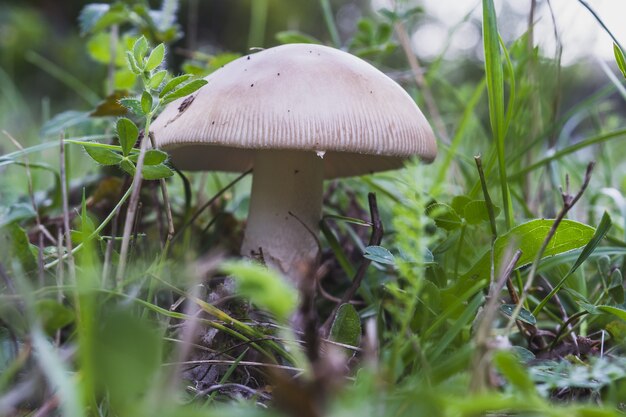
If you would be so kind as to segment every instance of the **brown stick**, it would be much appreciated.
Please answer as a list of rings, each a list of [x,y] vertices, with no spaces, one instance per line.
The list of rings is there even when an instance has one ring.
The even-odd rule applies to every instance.
[[[555,234],[560,224],[567,214],[581,197],[589,184],[594,166],[596,162],[590,162],[587,167],[581,188],[576,195],[571,195],[569,188],[569,176],[566,176],[566,185],[565,190],[561,190],[561,194],[563,202],[563,206],[555,219],[551,228],[544,240],[533,262],[523,289],[520,300],[512,314],[507,329],[510,329],[521,309],[528,295],[528,292],[534,281],[539,263],[548,245]]]

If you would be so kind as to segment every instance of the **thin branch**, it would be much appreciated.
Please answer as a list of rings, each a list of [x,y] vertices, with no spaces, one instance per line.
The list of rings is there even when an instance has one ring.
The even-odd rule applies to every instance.
[[[539,263],[543,256],[550,242],[554,236],[560,224],[572,207],[576,204],[583,194],[589,184],[595,163],[591,161],[587,167],[582,185],[579,191],[576,195],[571,195],[569,188],[569,177],[566,176],[566,186],[565,191],[561,190],[561,194],[563,202],[563,207],[555,219],[551,228],[545,238],[533,262],[526,282],[523,288],[521,297],[519,302],[511,315],[507,329],[510,329],[515,321],[528,295],[528,293],[533,284]]]

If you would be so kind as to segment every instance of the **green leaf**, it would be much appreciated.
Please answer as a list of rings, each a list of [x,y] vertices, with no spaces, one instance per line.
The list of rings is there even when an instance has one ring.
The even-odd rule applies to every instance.
[[[123,157],[119,154],[111,150],[103,148],[95,147],[83,147],[87,153],[93,160],[102,165],[107,166],[116,165],[120,163]]]
[[[110,64],[112,56],[111,55],[111,35],[106,32],[99,32],[90,37],[87,43],[87,50],[92,59],[103,64]],[[124,66],[126,62],[125,59],[125,53],[123,49],[118,47],[114,52],[113,58],[115,66]]]
[[[616,61],[619,68],[622,73],[622,74],[626,79],[626,59],[624,55],[624,53],[618,45],[614,43],[613,45],[613,49]]]
[[[149,49],[149,45],[147,40],[144,35],[137,39],[137,40],[133,46],[133,56],[140,70],[144,70],[145,68],[144,61],[145,55]]]
[[[18,262],[23,272],[30,272],[37,269],[37,262],[26,232],[15,223],[9,223],[0,228],[0,263],[7,268],[11,268],[14,262]]]
[[[552,297],[558,292],[568,279],[584,262],[593,252],[608,232],[612,225],[611,219],[607,212],[605,212],[598,226],[593,235],[579,255],[575,262],[567,273],[554,287],[550,292],[537,306],[533,311],[536,316]]]
[[[341,305],[338,310],[332,325],[329,336],[330,340],[343,344],[353,346],[359,346],[362,332],[360,318],[356,310],[353,305],[347,303]]]
[[[367,246],[364,251],[364,258],[383,264],[391,265],[395,265],[395,260],[394,256],[390,251],[383,247],[379,246]]]
[[[78,18],[79,25],[82,35],[89,33],[97,33],[114,24],[118,24],[128,20],[129,18],[129,11],[123,3],[117,2],[112,5],[100,3],[87,4],[81,11]]]
[[[98,317],[93,341],[90,346],[93,350],[92,357],[97,359],[94,363],[95,380],[106,393],[112,405],[116,407],[128,407],[133,405],[141,395],[147,391],[153,382],[153,378],[159,369],[162,343],[158,329],[150,322],[139,318],[130,311],[117,308],[112,311],[108,309],[102,309],[104,316]]]
[[[168,81],[161,91],[159,95],[160,98],[162,98],[168,93],[174,90],[176,87],[190,79],[193,76],[190,74],[186,74],[179,76],[175,77]]]
[[[117,122],[117,133],[124,157],[128,155],[134,146],[137,141],[139,133],[139,130],[135,124],[130,120],[126,118],[120,118]]]
[[[154,74],[150,79],[148,83],[149,88],[153,89],[157,89],[161,84],[164,80],[167,74],[167,70],[161,70]]]
[[[146,151],[144,158],[144,165],[157,165],[162,163],[166,161],[168,156],[166,152],[159,150],[155,149],[151,149]],[[131,155],[130,154],[129,158],[132,162],[136,163],[139,157],[139,153],[135,153]]]
[[[434,220],[436,225],[441,228],[448,231],[456,229],[462,226],[462,219],[452,207],[443,203],[435,203],[429,204],[426,210],[426,214]]]
[[[282,31],[275,34],[275,37],[278,42],[282,44],[298,43],[313,44],[322,44],[322,42],[315,38],[309,35],[299,31],[295,30],[289,30],[285,31]]]
[[[120,164],[120,168],[132,176],[134,176],[136,171],[135,166],[135,165],[126,158],[122,160]]]
[[[528,324],[532,325],[536,325],[536,319],[534,315],[529,311],[523,308],[522,308],[519,313],[516,319]],[[508,317],[511,317],[516,307],[516,304],[505,304],[500,306],[500,311]]]
[[[152,110],[153,99],[152,95],[149,92],[145,91],[142,93],[141,100],[141,107],[144,114],[150,114]]]
[[[516,388],[519,393],[533,396],[536,395],[536,388],[534,383],[527,372],[513,353],[502,350],[494,352],[493,361],[500,373],[507,379],[510,384]]]
[[[459,195],[454,197],[451,202],[450,205],[454,210],[457,213],[463,213],[465,207],[468,203],[472,201],[472,199],[468,197],[463,195]]]
[[[36,213],[31,204],[23,203],[17,203],[7,207],[0,207],[0,229],[10,223],[24,221],[22,220],[32,219],[36,217]]]
[[[127,51],[126,54],[127,62],[130,69],[135,75],[139,75],[142,71],[139,65],[139,64],[133,55],[130,51]]]
[[[131,112],[139,116],[143,116],[144,114],[141,106],[141,102],[138,100],[129,98],[119,99],[119,103],[126,108]]]
[[[536,219],[515,227],[505,234],[498,237],[494,245],[495,270],[499,271],[502,258],[507,248],[520,249],[522,253],[516,268],[532,263],[537,254],[554,221],[549,219]],[[551,240],[544,253],[543,258],[552,256],[579,248],[587,244],[591,239],[595,231],[593,227],[571,220],[563,220]],[[479,261],[475,263],[462,278],[466,279],[477,277],[485,279],[490,277],[490,254],[487,250]]]
[[[162,164],[156,165],[144,165],[142,171],[142,177],[147,180],[156,180],[170,177],[174,175],[174,171],[167,166]]]
[[[42,299],[37,301],[35,308],[39,320],[41,320],[43,327],[47,334],[51,336],[57,331],[70,324],[74,321],[75,317],[74,311],[55,300],[51,299]]]
[[[613,315],[619,318],[624,321],[626,321],[626,310],[616,307],[605,305],[598,305],[596,307],[598,311]]]
[[[165,47],[163,43],[162,43],[155,47],[152,51],[149,56],[145,66],[145,71],[151,71],[159,67],[163,61],[165,53]]]
[[[250,299],[252,303],[272,313],[279,320],[283,323],[287,321],[297,305],[297,291],[282,277],[278,273],[259,264],[248,261],[230,261],[222,264],[222,270],[235,278],[239,294]]]
[[[202,87],[207,84],[207,81],[203,79],[197,79],[199,80],[194,80],[184,85],[178,89],[166,95],[163,99],[163,104],[166,104],[179,98],[181,98],[193,93]]]
[[[485,200],[474,200],[467,203],[464,208],[462,212],[462,217],[470,224],[478,224],[482,222],[486,222],[490,220],[487,205]],[[500,208],[494,204],[494,217],[497,217],[500,211]]]
[[[624,303],[625,299],[624,288],[624,284],[622,275],[619,269],[615,269],[611,275],[609,287],[609,294],[616,304],[620,304]]]

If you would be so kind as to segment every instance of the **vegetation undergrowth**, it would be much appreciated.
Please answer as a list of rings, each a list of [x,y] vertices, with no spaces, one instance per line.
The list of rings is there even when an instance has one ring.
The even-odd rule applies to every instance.
[[[413,159],[401,170],[329,182],[326,186],[320,241],[323,254],[311,273],[315,286],[297,289],[261,264],[241,259],[239,249],[249,202],[250,171],[240,174],[180,172],[155,145],[149,126],[168,103],[193,94],[207,82],[202,78],[242,55],[236,52],[205,52],[191,42],[181,49],[184,28],[190,38],[197,36],[198,1],[188,1],[188,24],[183,28],[179,0],[163,0],[157,9],[140,0],[85,4],[77,21],[82,37],[76,44],[92,60],[93,74],[74,75],[73,63],[19,46],[0,57],[0,121],[3,131],[0,164],[0,416],[101,416],[322,415],[423,416],[525,415],[619,416],[626,410],[626,301],[622,271],[626,263],[626,172],[623,157],[626,132],[623,108],[626,59],[617,39],[614,46],[616,69],[601,86],[588,86],[584,64],[562,65],[560,45],[554,57],[547,57],[535,38],[533,19],[521,38],[504,41],[494,0],[481,1],[481,59],[448,58],[446,51],[427,61],[414,54],[409,33],[428,18],[428,11],[399,0],[394,8],[362,13],[353,31],[339,26],[335,1],[319,0],[320,33],[283,30],[266,37],[274,8],[268,0],[251,1],[248,48],[281,43],[327,43],[365,59],[396,78],[423,109],[438,137],[439,158],[430,166]],[[40,124],[12,58],[22,56],[77,98],[54,117],[44,99]],[[23,42],[35,45],[47,35],[18,24],[20,19],[36,19],[19,7],[0,6],[13,30],[23,31]],[[532,0],[530,17],[540,2]]]

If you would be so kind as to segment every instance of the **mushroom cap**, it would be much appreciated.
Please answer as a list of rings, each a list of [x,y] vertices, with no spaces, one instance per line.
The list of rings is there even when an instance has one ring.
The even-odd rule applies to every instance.
[[[428,163],[436,157],[436,143],[433,131],[415,102],[399,85],[369,63],[348,53],[329,47],[310,44],[287,44],[242,57],[233,61],[206,77],[208,83],[192,96],[170,103],[151,126],[157,146],[170,152],[174,164],[182,169],[243,172],[252,166],[256,150],[281,149],[316,151],[324,160],[324,177],[329,178],[357,175],[401,167],[404,158],[416,155]]]

